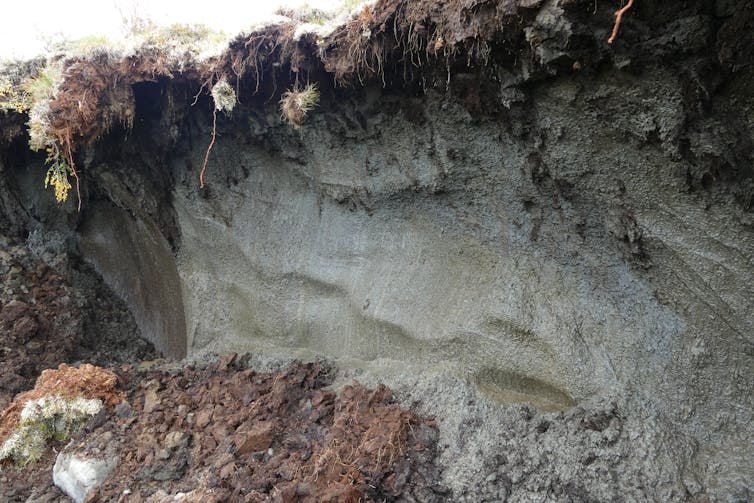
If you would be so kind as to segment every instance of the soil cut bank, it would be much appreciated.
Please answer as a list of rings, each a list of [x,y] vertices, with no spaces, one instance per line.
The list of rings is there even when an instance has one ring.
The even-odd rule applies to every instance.
[[[257,373],[296,357],[311,361],[323,355],[333,362],[334,390],[356,377],[366,385],[388,384],[403,405],[437,422],[438,497],[453,501],[745,501],[753,498],[754,344],[754,73],[753,6],[743,1],[639,1],[626,13],[615,44],[608,45],[618,1],[418,1],[383,0],[370,4],[330,32],[289,18],[242,33],[220,54],[203,60],[182,45],[146,44],[128,53],[100,51],[5,67],[4,74],[13,83],[60,65],[56,90],[25,113],[3,112],[0,154],[0,230],[30,249],[49,242],[101,277],[130,312],[141,334],[167,355],[203,360],[208,355],[253,351]],[[59,206],[41,187],[46,167],[26,146],[36,139],[51,145],[56,160],[75,167],[81,191],[80,213],[72,175],[69,202]],[[316,82],[320,106],[288,124],[277,106],[284,92],[298,92]],[[2,327],[23,340],[24,325]],[[49,282],[42,269],[33,281]]]

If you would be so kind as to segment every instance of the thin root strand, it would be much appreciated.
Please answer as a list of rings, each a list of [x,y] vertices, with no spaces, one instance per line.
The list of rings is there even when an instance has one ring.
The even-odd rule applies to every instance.
[[[200,173],[200,188],[204,188],[204,177],[208,161],[209,156],[215,142],[216,136],[217,108],[213,108],[213,128],[211,141],[206,152],[204,161],[202,169]]]
[[[622,8],[616,11],[614,15],[615,17],[615,21],[611,36],[608,40],[608,44],[612,44],[617,37],[620,27],[622,20],[623,15],[633,6],[634,0],[629,0],[627,4]]]

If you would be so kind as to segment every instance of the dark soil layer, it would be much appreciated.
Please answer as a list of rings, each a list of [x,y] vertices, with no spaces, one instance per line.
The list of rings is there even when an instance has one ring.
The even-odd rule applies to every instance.
[[[348,408],[324,391],[315,367],[293,367],[277,379],[238,367],[121,373],[133,411],[123,410],[80,448],[121,457],[123,485],[106,486],[100,498],[168,500],[172,491],[189,491],[196,502],[227,498],[323,498],[319,480],[332,480],[341,497],[419,499],[443,498],[448,501],[754,501],[754,317],[754,37],[754,4],[746,0],[641,0],[626,13],[615,43],[607,44],[621,0],[380,0],[326,36],[300,32],[293,19],[240,35],[218,57],[202,62],[149,46],[126,56],[104,52],[63,58],[60,88],[39,123],[81,177],[81,212],[74,194],[61,206],[42,187],[45,155],[29,153],[25,126],[34,113],[0,113],[0,233],[48,245],[53,231],[65,236],[59,249],[85,258],[127,302],[143,332],[159,345],[179,338],[193,358],[229,352],[327,358],[376,372],[370,386],[386,380],[400,398],[438,421],[442,482],[452,493],[421,492],[434,478],[419,468],[383,467],[425,441],[411,436],[425,422],[390,408],[377,392],[373,410],[390,428],[370,432],[374,417],[358,415],[367,393],[355,387]],[[127,348],[136,332],[134,321],[86,268],[35,251],[75,294],[68,305],[57,278],[30,260],[0,271],[5,278],[25,278],[27,291],[3,293],[7,311],[2,325],[8,395],[29,386],[39,369],[72,359],[117,364],[143,358]],[[282,94],[306,83],[319,84],[320,103],[295,131],[282,120],[278,104]],[[60,499],[56,490],[30,491],[49,484],[49,464],[14,480],[12,501]],[[534,400],[563,408],[562,416],[517,412],[509,402]],[[218,112],[213,92],[222,81],[236,92],[234,113]],[[338,423],[352,405],[355,423],[339,433]],[[376,455],[360,442],[365,431],[378,440]],[[255,457],[251,433],[271,444]],[[477,396],[477,391],[504,404],[497,408]],[[293,446],[291,431],[307,439]],[[122,442],[137,449],[130,459]]]

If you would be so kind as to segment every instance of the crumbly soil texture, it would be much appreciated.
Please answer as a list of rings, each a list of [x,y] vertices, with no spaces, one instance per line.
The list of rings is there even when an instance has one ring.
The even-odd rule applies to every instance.
[[[127,401],[90,423],[70,445],[53,445],[38,465],[0,473],[0,501],[62,501],[50,475],[57,449],[120,460],[114,472],[90,499],[100,501],[206,501],[754,501],[754,393],[754,100],[754,3],[746,0],[642,0],[631,4],[612,43],[608,44],[622,0],[376,0],[327,31],[289,17],[240,33],[212,56],[201,56],[196,39],[149,41],[132,49],[99,48],[0,66],[0,405],[3,409],[47,368],[92,363],[116,372]],[[161,356],[140,334],[177,358],[254,351],[254,358],[325,355],[343,367],[296,363],[267,372],[234,355],[197,364],[152,363]],[[299,94],[315,84],[317,106],[280,107],[285,97]],[[520,404],[528,396],[559,404],[564,410],[548,414]],[[364,386],[337,382],[356,366]],[[41,189],[51,167],[58,196]]]
[[[0,409],[5,409],[16,394],[30,389],[43,370],[56,367],[61,363],[73,364],[86,362],[104,366],[127,362],[155,359],[159,356],[150,343],[140,337],[133,318],[124,305],[86,265],[75,263],[67,253],[45,245],[39,246],[34,234],[27,244],[0,235],[0,310]],[[56,237],[48,236],[48,244]]]
[[[433,422],[400,408],[384,385],[370,390],[356,383],[345,387],[338,395],[324,387],[329,383],[326,365],[295,363],[279,372],[264,373],[245,368],[243,360],[231,355],[203,368],[164,365],[156,370],[127,364],[115,370],[129,397],[108,414],[95,416],[67,446],[60,444],[51,447],[87,457],[120,459],[118,465],[101,487],[87,496],[87,501],[170,502],[181,492],[183,501],[208,502],[242,501],[255,502],[269,501],[296,502],[440,501],[447,490],[439,484],[439,471],[434,463],[437,432]],[[55,454],[52,449],[39,463],[25,470],[6,469],[2,475],[2,501],[61,501],[65,497],[52,482]]]

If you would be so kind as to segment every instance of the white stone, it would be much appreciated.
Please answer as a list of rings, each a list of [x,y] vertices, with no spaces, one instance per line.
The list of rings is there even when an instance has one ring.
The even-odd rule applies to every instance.
[[[77,454],[61,452],[57,457],[53,470],[53,478],[54,484],[77,503],[82,503],[89,493],[105,481],[118,462],[117,458],[101,459],[87,458]]]

